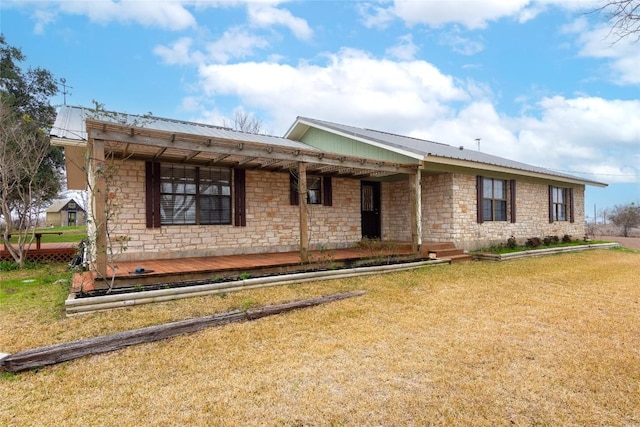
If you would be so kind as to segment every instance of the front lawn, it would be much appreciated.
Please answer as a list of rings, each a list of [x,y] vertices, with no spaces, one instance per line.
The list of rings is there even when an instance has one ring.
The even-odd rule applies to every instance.
[[[71,227],[56,227],[37,229],[34,231],[37,233],[43,233],[41,243],[54,243],[75,242],[79,242],[87,238],[87,230],[85,226],[75,226]],[[13,243],[17,243],[17,236],[13,234],[9,242]],[[63,233],[61,234],[54,234],[56,233]],[[34,241],[35,243],[35,236]]]
[[[21,270],[5,271],[0,271],[0,306],[5,315],[11,312],[27,314],[34,317],[52,320],[61,318],[64,313],[64,302],[70,291],[71,277],[72,273],[64,265],[53,265],[34,268],[26,268]]]
[[[267,425],[271,426],[418,425],[528,426],[533,425],[640,425],[640,285],[638,281],[639,252],[616,250],[595,250],[497,263],[473,262],[380,275],[260,289],[139,306],[62,319],[59,304],[63,297],[53,283],[24,283],[11,275],[23,272],[1,273],[2,291],[16,288],[0,301],[0,353],[15,351],[171,321],[223,312],[249,305],[264,305],[357,289],[368,291],[364,296],[254,321],[203,330],[192,334],[18,374],[0,374],[0,425]],[[18,301],[35,293],[49,296],[23,304]]]

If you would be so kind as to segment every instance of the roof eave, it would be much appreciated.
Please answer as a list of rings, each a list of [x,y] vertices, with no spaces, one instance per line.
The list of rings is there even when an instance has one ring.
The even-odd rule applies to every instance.
[[[286,132],[283,137],[287,139],[298,141],[305,134],[309,128],[309,125],[301,123],[301,118],[298,116],[294,122]]]
[[[557,175],[550,173],[547,174],[539,172],[513,168],[485,163],[443,157],[427,154],[424,158],[423,167],[428,167],[427,163],[432,163],[470,169],[477,169],[485,171],[515,175],[519,175],[534,178],[580,185],[589,185],[604,188],[609,184],[574,177],[570,177],[562,175]]]
[[[77,139],[62,138],[55,136],[51,136],[50,139],[51,145],[59,147],[82,147],[86,146],[86,141]]]

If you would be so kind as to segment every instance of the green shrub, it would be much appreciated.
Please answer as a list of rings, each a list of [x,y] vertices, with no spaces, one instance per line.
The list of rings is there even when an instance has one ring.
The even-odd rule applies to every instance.
[[[562,242],[565,243],[571,243],[572,241],[572,239],[570,235],[566,234],[562,237]]]
[[[0,271],[11,271],[20,269],[20,265],[13,261],[2,261],[0,264]],[[33,261],[26,260],[24,263],[23,269],[37,269],[43,266],[40,263]]]
[[[10,261],[4,261],[0,262],[0,271],[10,271],[19,269],[19,265],[17,263]]]
[[[517,248],[517,241],[515,237],[513,236],[511,236],[511,237],[507,239],[507,246],[509,249],[513,249]]]
[[[535,248],[541,245],[542,241],[539,237],[534,237],[527,239],[525,246],[532,248]]]

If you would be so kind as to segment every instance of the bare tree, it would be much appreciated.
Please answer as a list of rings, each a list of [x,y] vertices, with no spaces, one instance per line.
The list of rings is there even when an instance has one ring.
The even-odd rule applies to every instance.
[[[19,116],[0,98],[0,217],[4,220],[5,226],[3,231],[2,240],[16,263],[22,267],[26,258],[26,249],[33,240],[38,217],[44,203],[48,200],[46,191],[41,188],[39,173],[42,165],[50,151],[49,139],[45,132],[40,129],[34,129],[34,125],[27,116]],[[9,236],[17,236],[17,242],[11,244]]]
[[[602,14],[610,22],[612,27],[610,33],[616,38],[615,42],[627,37],[634,38],[633,42],[638,42],[640,39],[640,0],[601,0],[601,5],[592,12]]]
[[[622,228],[623,237],[629,237],[629,231],[633,228],[640,226],[640,206],[637,206],[633,203],[625,205],[616,205],[613,209],[609,216],[609,218],[614,225]]]
[[[230,128],[234,130],[239,131],[256,134],[264,133],[263,122],[252,114],[245,113],[244,111],[236,111],[233,123],[229,123],[226,119],[223,122],[223,126]]]

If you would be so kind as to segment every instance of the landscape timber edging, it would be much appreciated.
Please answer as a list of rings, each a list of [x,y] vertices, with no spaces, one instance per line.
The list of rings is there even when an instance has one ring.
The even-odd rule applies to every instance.
[[[366,291],[356,290],[289,302],[242,310],[238,310],[201,317],[182,320],[104,335],[30,349],[0,358],[0,369],[9,372],[18,372],[30,369],[35,369],[80,358],[109,352],[122,349],[129,346],[153,342],[199,331],[210,327],[226,325],[232,323],[255,320],[270,316],[316,306],[349,298],[366,295]]]
[[[69,294],[65,302],[66,317],[110,309],[179,299],[200,296],[265,287],[299,283],[322,280],[327,280],[400,271],[418,268],[424,266],[449,265],[449,260],[431,260],[406,263],[311,272],[253,278],[228,282],[206,284],[165,289],[135,292],[113,295],[77,298],[74,293]]]
[[[501,261],[524,258],[554,254],[560,253],[581,251],[593,249],[608,249],[621,246],[616,242],[608,243],[590,244],[575,246],[569,246],[552,248],[525,250],[527,251],[514,252],[502,254],[486,253],[473,254],[473,258],[477,260],[494,261]]]

